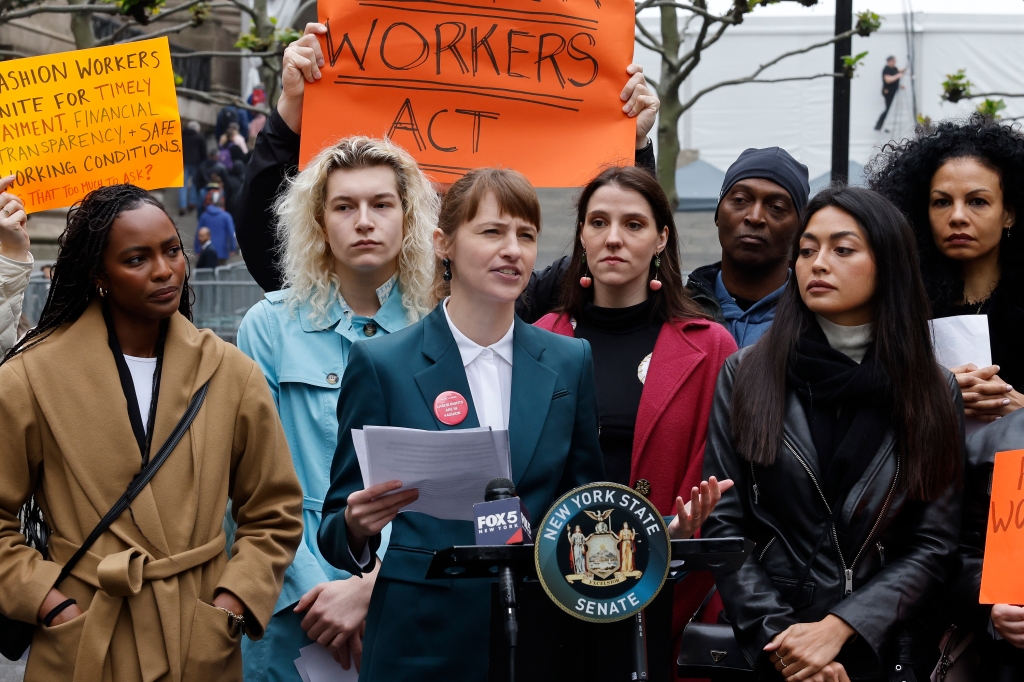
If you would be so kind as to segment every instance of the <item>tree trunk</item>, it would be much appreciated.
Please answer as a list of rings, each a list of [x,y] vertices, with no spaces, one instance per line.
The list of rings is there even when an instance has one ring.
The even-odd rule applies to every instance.
[[[71,15],[70,26],[75,42],[77,49],[85,49],[95,47],[97,40],[93,31],[92,20],[93,15],[90,13],[76,13]],[[73,5],[77,5],[86,4],[86,0],[68,0],[68,4]]]
[[[676,164],[679,152],[678,122],[682,114],[682,108],[677,87],[671,87],[680,69],[662,57],[660,78],[658,84],[658,94],[661,101],[657,130],[658,145],[656,166],[658,179],[674,209],[678,204],[678,196],[675,181]],[[677,12],[675,7],[661,6],[661,39],[665,52],[673,57],[678,57],[680,47]]]
[[[253,9],[257,17],[255,24],[257,36],[264,41],[266,46],[264,51],[273,50],[275,43],[274,38],[275,26],[269,20],[267,5],[267,0],[253,0]],[[277,75],[267,58],[263,58],[258,68],[261,80],[267,92],[269,106],[275,106],[279,92]],[[243,93],[243,100],[247,94]]]

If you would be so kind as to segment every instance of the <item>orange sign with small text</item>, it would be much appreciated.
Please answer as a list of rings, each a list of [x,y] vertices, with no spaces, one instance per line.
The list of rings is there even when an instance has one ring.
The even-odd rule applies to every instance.
[[[1021,578],[1021,568],[1024,564],[1024,449],[996,453],[993,473],[989,520],[986,541],[979,603],[986,604],[1009,604],[1024,605],[1024,582]]]
[[[305,164],[322,149],[347,135],[386,136],[409,151],[427,174],[440,183],[450,183],[474,167],[499,166],[522,171],[535,185],[560,187],[582,184],[604,164],[632,163],[636,121],[624,115],[619,95],[627,79],[626,68],[633,55],[634,3],[621,0],[318,0],[319,19],[329,30],[320,38],[326,61],[319,82],[307,84],[303,109],[301,165]]]
[[[110,46],[0,62],[0,177],[17,176],[9,191],[20,196],[28,213],[72,205],[96,187],[128,182],[147,189],[181,186],[183,179],[180,121],[167,37]]]

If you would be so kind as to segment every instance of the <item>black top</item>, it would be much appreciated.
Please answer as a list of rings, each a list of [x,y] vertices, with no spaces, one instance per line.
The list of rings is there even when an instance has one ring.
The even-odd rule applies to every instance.
[[[899,74],[899,69],[895,67],[886,65],[883,69],[882,75],[883,85],[883,93],[887,93],[887,92],[898,88],[900,79],[887,83],[885,79],[886,76],[891,76]]]
[[[629,486],[633,483],[630,479],[631,462],[636,420],[643,387],[638,372],[641,362],[653,352],[662,323],[652,318],[653,308],[652,299],[641,304],[625,308],[602,308],[588,303],[582,314],[576,319],[575,336],[587,340],[592,347],[600,421],[599,433],[607,480]]]
[[[281,288],[281,278],[276,257],[278,246],[273,217],[273,204],[285,180],[296,173],[300,154],[300,136],[291,130],[274,108],[258,136],[247,167],[243,186],[235,201],[238,213],[236,220],[236,237],[248,270],[258,284],[266,291],[275,291]],[[570,262],[567,255],[543,271],[532,273],[529,284],[517,303],[516,312],[525,322],[532,323],[558,306],[560,282]],[[655,174],[655,157],[652,143],[648,142],[645,148],[635,151],[635,165]]]

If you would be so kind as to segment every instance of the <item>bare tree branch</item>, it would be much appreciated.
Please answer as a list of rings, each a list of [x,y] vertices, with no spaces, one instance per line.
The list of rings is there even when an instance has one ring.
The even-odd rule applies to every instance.
[[[686,65],[668,80],[668,87],[678,89],[682,83],[696,67],[700,62],[703,46],[709,27],[713,22],[707,19],[704,19],[696,40],[695,47],[691,51],[692,57],[685,61],[681,60],[677,63]]]
[[[172,53],[172,59],[183,59],[205,57],[245,58],[250,57],[264,58],[275,57],[279,57],[283,55],[283,51],[252,52],[212,51],[196,51],[198,52],[180,53]]]
[[[822,78],[844,78],[847,76],[842,73],[820,73],[815,75],[803,76],[798,76],[769,79],[760,79],[753,76],[724,81],[711,85],[696,93],[686,102],[681,106],[684,112],[693,106],[700,98],[709,93],[722,87],[741,84],[752,83],[775,83],[812,80]]]
[[[253,21],[258,23],[260,19],[259,15],[255,11],[255,10],[239,0],[227,0],[230,4],[235,6],[239,9],[248,14],[253,20]]]
[[[961,99],[989,98],[994,97],[1011,97],[1015,98],[1024,97],[1024,93],[988,92],[990,93],[972,93],[968,96],[961,97]]]
[[[668,59],[669,56],[667,52],[662,46],[650,43],[641,36],[635,34],[634,38],[636,42],[645,48],[661,55],[663,59]]]
[[[30,17],[40,14],[73,14],[90,13],[115,15],[121,13],[117,7],[109,5],[42,5],[9,12],[0,16],[0,24],[16,19]]]
[[[716,31],[712,37],[701,43],[695,45],[694,49],[680,57],[680,62],[685,62],[692,58],[697,54],[712,45],[720,39],[730,24],[722,24]]]
[[[822,47],[828,46],[857,34],[857,29],[852,29],[843,33],[834,36],[830,39],[788,52],[782,54],[760,66],[751,76],[756,77],[765,70],[770,67],[789,57],[809,52]]]
[[[206,103],[224,106],[229,105],[252,112],[267,115],[270,113],[269,109],[257,107],[250,105],[240,98],[224,93],[212,93],[189,89],[180,86],[176,88],[177,95],[190,99]]]
[[[191,0],[191,1],[181,5],[176,6],[168,10],[162,12],[151,18],[150,23],[153,23],[164,20],[177,13],[190,10],[194,6],[205,3],[208,3],[208,0]],[[219,6],[223,7],[232,6],[230,3],[218,3]]]
[[[661,41],[652,34],[641,22],[637,21],[635,25],[638,30],[643,34],[651,44],[656,46],[663,47]],[[657,50],[655,47],[655,51],[661,51]],[[639,40],[639,37],[636,38]]]
[[[646,0],[642,4],[635,7],[637,13],[644,9],[651,7],[673,7],[687,11],[700,16],[707,20],[714,22],[723,22],[731,24],[739,23],[732,17],[732,13],[721,15],[717,15],[705,9],[692,5],[671,0]]]
[[[144,33],[140,35],[128,38],[113,44],[122,44],[161,37],[171,35],[196,26],[195,21],[189,21],[152,33]]]

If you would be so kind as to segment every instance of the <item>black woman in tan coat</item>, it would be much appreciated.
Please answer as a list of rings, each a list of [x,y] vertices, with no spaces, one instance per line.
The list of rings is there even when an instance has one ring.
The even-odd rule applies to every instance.
[[[177,230],[159,203],[135,186],[120,185],[97,189],[70,213],[41,322],[7,355],[0,367],[0,605],[3,615],[37,625],[27,666],[25,681],[125,682],[241,680],[240,636],[260,638],[280,591],[284,573],[301,538],[302,494],[271,395],[257,365],[228,343],[191,325],[186,259]],[[193,423],[150,482],[59,585],[54,585],[60,570],[175,427],[193,396],[209,381],[208,394]],[[33,494],[50,529],[48,560],[25,543],[16,514]],[[227,551],[222,518],[229,499],[238,528]]]

